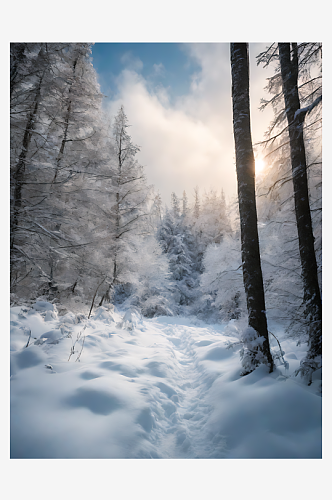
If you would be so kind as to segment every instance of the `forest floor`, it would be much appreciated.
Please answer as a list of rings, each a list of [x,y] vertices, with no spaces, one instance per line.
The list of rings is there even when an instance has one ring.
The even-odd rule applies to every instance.
[[[209,325],[193,318],[175,317],[143,318],[133,311],[114,311],[110,308],[100,307],[89,320],[84,316],[71,313],[59,317],[52,303],[38,302],[31,307],[11,307],[11,458],[320,458],[322,454],[322,415],[321,382],[317,373],[310,388],[294,373],[307,348],[286,337],[281,326],[272,325],[281,343],[289,369],[279,365],[271,375],[263,365],[247,376],[241,376],[240,346],[228,347],[230,343],[238,341],[241,322],[232,320],[229,324]]]

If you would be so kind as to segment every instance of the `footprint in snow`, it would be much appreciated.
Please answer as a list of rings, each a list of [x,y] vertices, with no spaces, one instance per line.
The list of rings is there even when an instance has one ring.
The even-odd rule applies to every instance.
[[[121,408],[122,404],[120,400],[114,395],[106,391],[94,390],[86,388],[81,388],[77,390],[75,394],[65,399],[65,403],[70,406],[74,408],[87,408],[93,413],[106,416]]]
[[[197,347],[203,347],[208,346],[214,343],[212,342],[214,341],[205,340],[201,340],[203,341],[196,342]]]
[[[91,380],[97,378],[99,378],[101,375],[91,371],[85,371],[80,374],[80,378],[84,379],[85,380]]]
[[[232,356],[233,354],[230,349],[228,349],[224,347],[215,347],[207,352],[203,359],[208,360],[216,361],[220,361]]]
[[[177,348],[181,343],[181,339],[175,338],[169,338],[169,339]]]
[[[148,433],[150,433],[152,429],[155,425],[155,421],[153,416],[149,408],[146,408],[142,410],[137,419],[137,423],[142,426],[144,430]]]
[[[157,384],[157,386],[160,390],[162,392],[168,396],[168,398],[171,398],[173,396],[177,395],[176,391],[172,388],[166,384],[165,384],[161,382]]]

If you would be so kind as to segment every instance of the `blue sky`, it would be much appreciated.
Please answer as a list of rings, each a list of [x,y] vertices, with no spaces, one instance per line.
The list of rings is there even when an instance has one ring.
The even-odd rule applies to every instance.
[[[102,92],[107,96],[104,103],[111,121],[123,103],[131,127],[130,132],[134,143],[141,147],[137,158],[144,167],[149,185],[153,184],[168,205],[173,191],[181,198],[184,189],[191,200],[195,186],[199,187],[202,196],[211,189],[223,190],[229,199],[237,194],[232,122],[231,79],[229,43],[96,43],[92,50],[93,63],[97,73]],[[264,70],[256,65],[255,57],[267,44],[250,44],[251,110],[253,142],[261,141],[272,117],[272,111],[258,112],[260,100],[263,96],[267,77],[272,76],[274,69]]]
[[[168,88],[170,93],[171,99],[178,95],[189,93],[192,75],[195,71],[199,71],[200,67],[195,60],[189,59],[185,49],[185,45],[180,43],[97,43],[93,45],[92,53],[94,66],[100,77],[100,83],[102,92],[112,98],[115,92],[114,86],[117,77],[125,67],[131,67],[141,74],[150,84],[151,86],[155,86],[159,83]]]

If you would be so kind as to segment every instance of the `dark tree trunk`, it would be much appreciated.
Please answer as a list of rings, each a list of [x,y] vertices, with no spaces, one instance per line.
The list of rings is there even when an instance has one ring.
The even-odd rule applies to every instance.
[[[266,357],[271,372],[273,368],[273,362],[270,350],[268,334],[262,273],[261,268],[257,221],[255,190],[255,164],[251,138],[249,92],[249,66],[248,43],[231,43],[232,94],[233,106],[233,125],[235,144],[239,207],[241,231],[241,246],[244,286],[246,295],[248,314],[248,323],[259,335],[265,338],[261,350]]]
[[[296,219],[297,225],[302,274],[306,318],[309,325],[309,345],[308,358],[312,359],[322,354],[322,305],[317,273],[317,268],[309,200],[305,149],[303,135],[303,125],[306,113],[296,113],[300,108],[300,103],[298,89],[298,61],[297,44],[292,42],[292,58],[290,43],[278,43],[283,87],[283,91],[289,131],[290,145]]]
[[[11,249],[13,249],[15,232],[18,224],[19,213],[22,205],[22,190],[24,183],[24,177],[26,166],[26,160],[28,153],[32,135],[34,131],[35,123],[39,105],[43,75],[39,80],[39,82],[36,91],[35,97],[30,114],[29,114],[24,134],[21,152],[13,174],[14,187],[13,188],[13,209],[11,219]]]
[[[21,65],[25,58],[24,53],[26,47],[26,43],[11,43],[11,56],[10,79],[10,96],[12,97],[13,92],[17,83],[17,78],[19,66]]]
[[[64,150],[66,145],[71,114],[72,101],[71,100],[72,84],[74,83],[76,66],[79,58],[79,56],[73,61],[73,75],[72,80],[69,85],[68,96],[68,101],[65,119],[65,123],[63,136],[58,156],[56,162],[56,167],[54,177],[52,183],[56,181],[58,173],[60,169],[60,165],[64,154]]]

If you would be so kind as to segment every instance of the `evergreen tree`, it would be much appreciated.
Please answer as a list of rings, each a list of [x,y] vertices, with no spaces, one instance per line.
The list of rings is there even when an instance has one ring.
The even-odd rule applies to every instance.
[[[12,57],[13,71],[13,84],[11,104],[11,248],[11,281],[12,291],[30,297],[46,294],[51,301],[60,291],[59,285],[65,289],[68,278],[73,280],[70,288],[77,290],[77,273],[82,275],[81,263],[85,262],[89,267],[85,274],[99,274],[98,267],[85,258],[87,241],[83,229],[87,227],[87,196],[87,177],[97,173],[87,169],[97,168],[100,158],[98,151],[100,115],[101,96],[94,71],[90,61],[90,44],[56,44],[24,44],[15,51],[25,50],[20,57]],[[94,282],[91,275],[89,282]]]
[[[194,216],[197,220],[198,219],[200,212],[200,204],[199,189],[197,185],[194,190],[194,199],[195,197],[194,204],[194,208],[193,213],[194,211]]]
[[[158,229],[157,236],[163,250],[168,256],[170,269],[174,292],[174,301],[180,306],[187,306],[192,304],[197,296],[197,292],[199,284],[199,275],[200,261],[197,252],[193,235],[183,216],[175,215],[179,213],[173,208],[171,212],[167,211]],[[172,198],[173,206],[178,207],[178,200],[173,192]]]
[[[173,192],[171,195],[171,205],[174,218],[176,219],[180,217],[180,201],[176,194]]]
[[[183,191],[182,204],[182,217],[185,218],[188,214],[189,207],[188,204],[188,199],[185,191]]]
[[[139,147],[134,145],[127,131],[129,124],[122,105],[114,121],[113,132],[113,150],[114,160],[111,159],[111,173],[113,181],[113,203],[110,213],[110,222],[111,240],[109,250],[111,254],[113,263],[113,269],[108,281],[108,288],[103,297],[101,303],[105,300],[110,301],[112,288],[121,283],[130,281],[130,254],[135,245],[134,240],[147,216],[147,206],[150,190],[147,185],[142,166],[137,162],[136,157]]]

